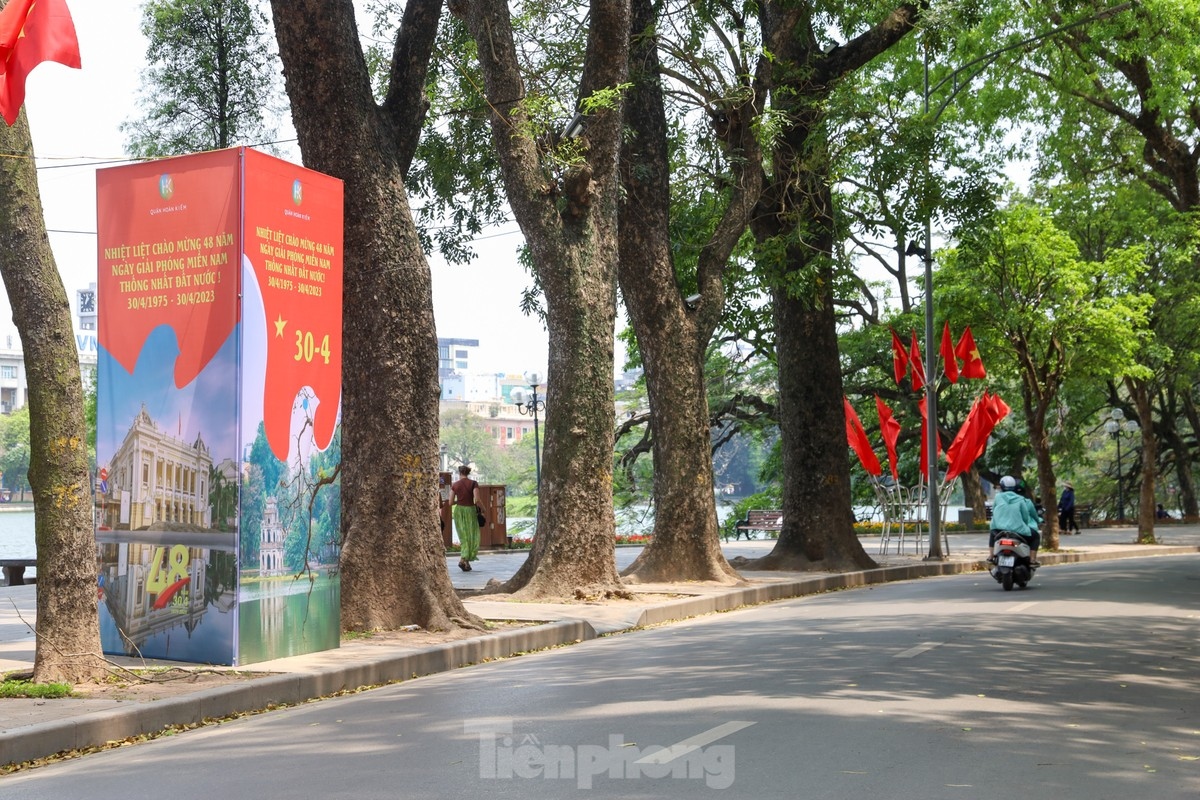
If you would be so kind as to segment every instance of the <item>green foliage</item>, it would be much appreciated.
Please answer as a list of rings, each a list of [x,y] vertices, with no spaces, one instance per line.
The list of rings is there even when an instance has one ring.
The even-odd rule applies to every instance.
[[[142,86],[143,116],[123,123],[131,153],[145,157],[159,157],[229,147],[238,144],[268,144],[273,137],[264,117],[276,100],[269,20],[247,0],[149,0],[143,8],[142,32],[148,41],[146,58],[150,66],[145,72]]]
[[[1054,392],[1070,376],[1098,380],[1141,371],[1134,359],[1153,298],[1138,291],[1143,267],[1143,250],[1132,248],[1110,251],[1105,262],[1083,261],[1076,244],[1040,209],[1023,200],[985,221],[960,229],[960,245],[947,253],[935,284],[939,304],[974,329],[978,343],[980,333],[994,335],[995,353],[1008,356],[1013,372]]]
[[[30,446],[30,422],[29,407],[26,405],[8,415],[0,415],[0,470],[3,474],[3,486],[15,492],[22,491],[27,486],[31,451]]]
[[[84,410],[89,452],[89,463],[95,466],[96,456],[97,424],[97,371],[94,369],[86,373],[84,388]]]
[[[497,448],[494,437],[483,427],[491,423],[465,409],[455,409],[444,412],[441,419],[440,440],[447,448],[448,466],[452,473],[461,465],[471,465],[482,474],[486,474],[488,463]]]
[[[73,687],[66,683],[34,683],[28,680],[14,679],[7,679],[0,683],[0,698],[17,698],[56,699],[70,696],[73,692]]]

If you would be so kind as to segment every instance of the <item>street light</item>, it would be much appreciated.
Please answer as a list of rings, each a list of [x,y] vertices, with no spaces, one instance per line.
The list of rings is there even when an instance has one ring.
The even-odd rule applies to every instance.
[[[1132,435],[1139,430],[1139,424],[1134,420],[1125,420],[1123,410],[1119,408],[1113,408],[1110,412],[1110,419],[1105,422],[1105,430],[1116,440],[1117,456],[1118,520],[1125,522],[1125,508],[1123,491],[1122,474],[1121,439],[1123,434]]]
[[[941,526],[936,467],[938,447],[935,374],[937,349],[934,341],[932,253],[932,210],[925,218],[924,248],[909,246],[906,255],[923,255],[924,269],[925,364],[926,440],[928,483],[927,511],[929,522],[930,546],[926,560],[944,560],[940,530]],[[1029,47],[1068,30],[1115,15],[1132,7],[1133,2],[1125,2],[1079,20],[1053,28],[1041,34],[1027,38],[989,52],[952,71],[934,85],[930,85],[928,44],[924,45],[923,114],[931,125],[936,124],[943,113],[960,91],[1004,53]],[[931,95],[949,84],[949,94],[931,115],[930,110]]]
[[[535,476],[537,493],[540,497],[540,452],[539,411],[545,410],[545,401],[538,396],[538,388],[541,383],[540,375],[535,372],[525,374],[525,380],[529,383],[531,392],[527,392],[521,387],[514,388],[511,395],[519,413],[533,416],[535,440]]]

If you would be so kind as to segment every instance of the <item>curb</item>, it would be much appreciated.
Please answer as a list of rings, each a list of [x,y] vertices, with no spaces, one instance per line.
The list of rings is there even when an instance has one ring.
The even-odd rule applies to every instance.
[[[132,704],[128,707],[89,712],[78,717],[18,727],[0,733],[0,765],[10,765],[162,731],[172,726],[197,724],[206,720],[265,710],[273,706],[294,705],[343,691],[391,683],[451,670],[476,663],[515,656],[521,653],[575,643],[598,636],[591,624],[583,620],[566,620],[424,648],[381,660],[348,664],[306,673],[283,673],[161,700]]]

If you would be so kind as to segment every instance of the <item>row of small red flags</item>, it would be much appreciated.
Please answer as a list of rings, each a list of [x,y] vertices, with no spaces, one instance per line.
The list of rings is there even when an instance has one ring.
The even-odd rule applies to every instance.
[[[56,62],[72,68],[81,68],[78,38],[65,0],[10,0],[0,12],[0,114],[11,127],[15,122],[25,98],[27,76],[38,64],[48,61]]]
[[[992,430],[1011,410],[1000,397],[986,391],[973,404],[966,420],[946,452],[948,465],[945,483],[949,482],[968,469],[983,453]],[[948,321],[942,332],[940,352],[946,377],[953,383],[960,378],[986,378],[986,372],[968,325],[957,343],[953,345]],[[861,422],[849,400],[844,397],[847,438],[867,472],[876,477],[882,474],[882,468]],[[911,347],[907,351],[895,332],[891,330],[895,379],[899,384],[910,371],[914,391],[924,387],[924,371],[915,331],[911,334]],[[884,442],[893,479],[899,483],[896,446],[901,427],[889,406],[876,394],[875,399],[882,437]],[[928,480],[926,403],[923,397],[918,403],[922,419],[920,463],[921,474]]]
[[[957,344],[953,343],[948,321],[944,324],[939,351],[943,361],[943,370],[949,381],[954,384],[961,377],[965,379],[980,379],[988,377],[969,326],[965,327]],[[892,340],[894,376],[897,383],[901,383],[906,373],[911,374],[913,391],[924,388],[925,372],[921,358],[921,352],[915,330],[911,332],[911,344],[908,351],[893,328],[891,334]],[[962,363],[961,370],[958,364],[961,359]]]

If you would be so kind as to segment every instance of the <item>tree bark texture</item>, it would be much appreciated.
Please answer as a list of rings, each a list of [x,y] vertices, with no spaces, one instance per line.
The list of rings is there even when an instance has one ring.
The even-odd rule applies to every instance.
[[[757,569],[846,570],[874,566],[854,534],[847,445],[832,285],[833,216],[830,166],[821,110],[835,83],[873,59],[909,32],[918,14],[916,5],[902,3],[859,36],[825,53],[813,26],[819,23],[812,3],[765,2],[764,47],[773,55],[772,106],[786,117],[786,126],[773,150],[769,182],[752,228],[764,252],[777,254],[772,295],[779,377],[779,412],[784,472],[782,533],[768,556],[737,566]]]
[[[530,556],[504,588],[526,597],[559,596],[613,589],[621,584],[615,565],[612,483],[614,430],[613,355],[616,300],[618,155],[621,123],[621,105],[597,108],[584,115],[584,157],[555,178],[540,158],[535,140],[519,132],[528,129],[524,106],[525,90],[515,47],[508,5],[500,0],[457,1],[450,4],[453,12],[462,16],[475,39],[507,198],[526,240],[546,303],[549,346],[544,447],[537,527]],[[579,97],[619,86],[626,80],[628,62],[629,0],[599,0],[590,4],[586,50]]]
[[[28,474],[34,502],[36,555],[38,560],[36,642],[33,678],[36,682],[82,683],[103,676],[96,585],[97,561],[82,384],[69,303],[47,238],[27,117],[22,109],[15,126],[0,125],[0,149],[10,156],[0,160],[0,269],[22,343],[29,391],[31,459]]]
[[[699,303],[685,305],[677,279],[670,233],[670,195],[667,129],[654,28],[657,5],[650,0],[633,0],[630,81],[634,84],[626,100],[621,169],[624,198],[620,212],[620,262],[617,277],[642,358],[648,394],[654,473],[655,528],[652,540],[624,573],[627,582],[695,581],[735,582],[740,578],[729,565],[720,548],[711,453],[710,417],[704,376],[704,353],[724,301],[721,274],[756,202],[762,182],[752,124],[758,113],[749,101],[727,115],[738,124],[731,136],[740,151],[735,163],[741,167],[725,216],[701,258],[698,270]],[[753,148],[753,157],[747,159],[744,151]]]
[[[272,0],[273,17],[295,126],[306,166],[345,181],[345,237],[343,421],[342,628],[348,630],[393,629],[409,623],[440,630],[459,624],[476,624],[457,597],[447,571],[439,523],[437,483],[440,386],[430,269],[418,241],[404,182],[427,107],[422,90],[442,5],[440,0],[414,0],[407,5],[393,54],[387,99],[380,105],[374,98],[350,0]]]
[[[1154,431],[1150,393],[1150,382],[1126,377],[1125,384],[1137,411],[1141,435],[1141,451],[1140,460],[1142,467],[1139,488],[1139,505],[1137,542],[1143,544],[1155,544],[1156,505],[1157,441]]]
[[[987,527],[986,508],[986,497],[983,491],[980,476],[977,465],[973,465],[967,471],[962,474],[960,479],[964,494],[964,504],[972,509],[974,527]]]

